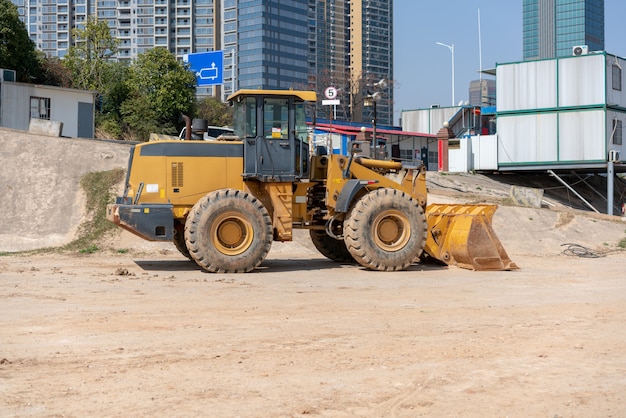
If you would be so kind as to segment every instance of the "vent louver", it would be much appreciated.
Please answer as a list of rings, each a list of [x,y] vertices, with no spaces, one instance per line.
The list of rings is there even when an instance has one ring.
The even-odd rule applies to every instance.
[[[172,187],[176,188],[179,187],[183,187],[183,177],[184,179],[183,170],[183,162],[172,162]]]

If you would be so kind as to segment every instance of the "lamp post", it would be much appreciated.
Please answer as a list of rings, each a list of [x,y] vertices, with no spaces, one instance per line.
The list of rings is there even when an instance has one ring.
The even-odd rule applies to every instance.
[[[456,105],[455,104],[455,75],[454,54],[454,44],[448,45],[443,43],[437,42],[435,43],[438,45],[443,46],[449,49],[451,53],[452,63],[452,68],[451,72],[452,76],[452,106]]]
[[[364,105],[368,107],[372,107],[373,112],[372,127],[372,143],[371,145],[375,152],[377,144],[377,132],[376,128],[377,118],[377,102],[383,94],[379,91],[387,87],[387,79],[381,79],[380,81],[376,82],[373,86],[376,91],[372,93],[368,91],[368,93],[364,99]]]

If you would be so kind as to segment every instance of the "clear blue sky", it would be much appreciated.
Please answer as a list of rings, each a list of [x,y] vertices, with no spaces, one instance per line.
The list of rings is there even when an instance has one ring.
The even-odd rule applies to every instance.
[[[394,76],[395,80],[394,95],[394,124],[398,123],[401,111],[428,107],[433,104],[448,106],[452,104],[451,53],[449,49],[435,43],[454,44],[455,72],[455,101],[467,100],[470,81],[479,78],[480,61],[479,56],[478,9],[481,17],[482,69],[495,68],[495,64],[522,61],[522,0],[441,0],[437,1],[415,0],[394,0]],[[626,57],[626,0],[605,0],[605,48],[608,53]]]

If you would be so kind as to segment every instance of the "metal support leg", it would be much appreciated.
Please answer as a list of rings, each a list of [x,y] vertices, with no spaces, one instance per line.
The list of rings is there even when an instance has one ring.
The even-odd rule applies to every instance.
[[[555,173],[551,170],[547,170],[549,174],[556,178],[557,180],[565,186],[571,191],[592,210],[597,213],[601,213],[598,210],[585,199],[581,195],[562,179]]]
[[[613,161],[608,161],[607,166],[607,214],[613,215],[614,208],[613,210],[614,193],[614,165]]]

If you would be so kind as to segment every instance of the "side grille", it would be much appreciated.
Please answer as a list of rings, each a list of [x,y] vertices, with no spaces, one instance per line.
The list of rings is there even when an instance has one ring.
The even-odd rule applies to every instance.
[[[179,187],[183,187],[183,162],[172,162],[172,187],[177,188]]]

